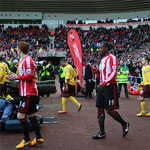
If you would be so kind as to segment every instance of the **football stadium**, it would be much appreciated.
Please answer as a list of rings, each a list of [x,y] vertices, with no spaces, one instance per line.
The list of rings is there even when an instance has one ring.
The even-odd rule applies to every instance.
[[[150,0],[144,0],[75,0],[0,0],[0,150],[12,150],[16,149],[39,150],[126,150],[149,150],[150,146],[150,63]]]

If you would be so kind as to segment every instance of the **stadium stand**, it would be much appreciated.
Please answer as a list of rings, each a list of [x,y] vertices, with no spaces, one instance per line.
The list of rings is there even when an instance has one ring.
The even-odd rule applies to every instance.
[[[141,61],[141,57],[138,57],[144,54],[150,54],[149,50],[150,34],[150,26],[148,25],[140,25],[135,28],[131,26],[128,28],[123,27],[121,28],[107,29],[103,27],[100,27],[96,29],[91,27],[90,26],[90,30],[82,30],[82,28],[77,27],[76,30],[77,30],[80,37],[82,43],[83,53],[83,62],[85,63],[94,58],[95,62],[97,58],[101,58],[99,56],[99,51],[98,44],[102,42],[102,41],[106,41],[110,43],[111,52],[120,60],[123,59],[125,60],[129,67],[130,73],[135,76],[140,76],[141,74],[141,68],[142,66]],[[69,51],[69,48],[67,44],[67,33],[70,28],[71,27],[66,27],[62,25],[59,26],[59,27],[55,29],[55,35],[54,46],[56,49],[60,49],[63,51],[67,51],[67,57],[70,62],[71,60],[71,55]]]

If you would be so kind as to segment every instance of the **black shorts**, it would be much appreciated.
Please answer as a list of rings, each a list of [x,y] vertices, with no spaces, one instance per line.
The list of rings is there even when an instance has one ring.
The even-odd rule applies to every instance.
[[[109,109],[119,109],[119,104],[117,92],[117,85],[115,84],[109,84],[111,85],[107,86],[100,90],[98,90],[96,101],[96,107],[100,108]]]
[[[21,100],[19,105],[19,109],[18,112],[22,113],[31,114],[37,112],[36,106],[38,98],[37,96],[21,96]]]

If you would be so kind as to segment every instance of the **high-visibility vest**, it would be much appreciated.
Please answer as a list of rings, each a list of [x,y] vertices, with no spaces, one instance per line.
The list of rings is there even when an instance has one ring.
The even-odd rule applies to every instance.
[[[145,64],[142,68],[142,78],[144,82],[144,72]]]
[[[60,78],[65,78],[65,67],[61,66],[60,67],[61,71],[62,69],[62,73],[60,74]]]
[[[49,67],[49,64],[45,66],[44,65],[42,71],[41,76],[50,76],[50,72],[45,69]]]
[[[9,66],[9,68],[13,67],[13,63],[9,60],[5,60],[8,62]]]
[[[123,67],[120,65],[119,64],[117,75],[117,82],[120,83],[128,83],[128,78],[129,70],[127,66],[125,65],[123,65]],[[121,74],[121,72],[122,72],[122,73]]]

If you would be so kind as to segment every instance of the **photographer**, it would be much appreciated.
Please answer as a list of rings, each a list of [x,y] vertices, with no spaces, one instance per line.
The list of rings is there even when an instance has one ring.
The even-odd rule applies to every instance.
[[[46,60],[44,60],[43,65],[41,76],[41,81],[50,80],[51,79],[49,66],[51,65],[49,64],[48,64]]]
[[[55,80],[55,66],[54,66],[52,61],[50,61],[49,64],[48,68],[50,72],[51,79],[54,80]]]

